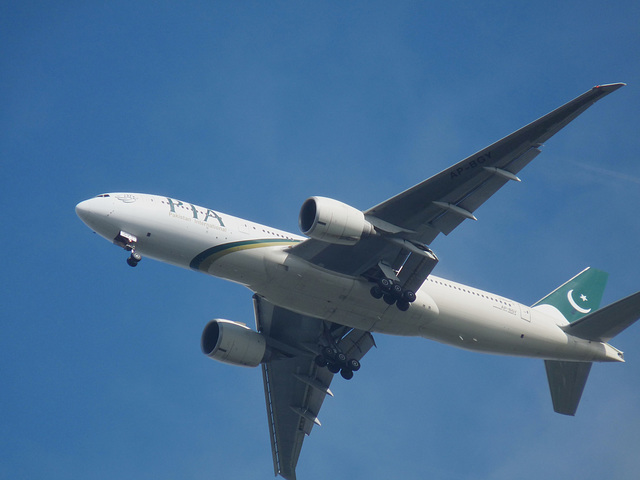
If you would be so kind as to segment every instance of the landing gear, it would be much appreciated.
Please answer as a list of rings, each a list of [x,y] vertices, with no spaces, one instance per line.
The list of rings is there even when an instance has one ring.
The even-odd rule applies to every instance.
[[[398,300],[396,304],[397,308],[401,311],[406,311],[409,309],[410,305],[410,303],[404,300]]]
[[[409,290],[404,290],[402,294],[402,300],[406,301],[408,303],[413,303],[416,299],[416,295],[413,291]]]
[[[376,299],[378,299],[382,298],[384,294],[381,288],[377,285],[376,285],[372,287],[370,291],[371,295]]]
[[[389,293],[385,294],[383,296],[383,301],[389,305],[393,305],[396,301],[396,297],[393,295]]]
[[[361,368],[361,364],[360,363],[357,359],[353,358],[347,361],[347,366],[350,370],[354,372],[359,370]]]
[[[134,235],[121,230],[118,235],[114,239],[114,244],[121,247],[127,251],[131,252],[130,256],[127,259],[127,264],[132,267],[136,267],[139,262],[141,261],[142,257],[140,254],[135,251],[137,243],[137,237]],[[149,236],[150,234],[146,235]]]
[[[327,367],[327,368],[331,373],[335,374],[339,372],[340,372],[341,369],[339,365],[335,364],[329,364]]]
[[[349,358],[335,345],[323,348],[321,354],[316,357],[315,360],[316,365],[320,367],[326,367],[331,373],[335,374],[340,373],[343,378],[348,380],[354,377],[354,372],[359,370],[361,366],[360,362],[354,358]]]
[[[139,262],[141,261],[142,257],[139,253],[135,252],[135,250],[131,250],[131,254],[127,259],[127,264],[132,267],[136,267]]]
[[[388,278],[383,277],[371,288],[370,293],[374,298],[378,299],[382,298],[389,306],[395,304],[400,311],[408,311],[411,302],[412,304],[416,299],[416,295],[413,291],[403,289],[401,285],[397,282]]]
[[[343,368],[340,372],[341,375],[344,379],[349,380],[353,378],[354,374],[355,373],[351,370],[345,369]]]

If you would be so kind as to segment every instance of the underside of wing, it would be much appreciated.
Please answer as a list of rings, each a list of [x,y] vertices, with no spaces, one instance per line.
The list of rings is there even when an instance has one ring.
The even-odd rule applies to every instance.
[[[521,181],[516,175],[540,153],[543,144],[595,102],[624,85],[624,83],[597,86],[548,114],[417,185],[364,212],[365,217],[375,229],[376,234],[364,237],[354,245],[337,245],[313,239],[308,240],[292,248],[291,252],[317,265],[344,274],[375,279],[375,275],[384,275],[385,266],[396,272],[398,281],[405,287],[418,288],[430,273],[437,262],[437,258],[427,247],[441,233],[447,235],[466,219],[476,220],[474,213],[481,205],[509,181]]]
[[[370,333],[346,328],[317,319],[301,315],[274,305],[259,296],[253,296],[258,328],[267,339],[267,344],[276,353],[273,358],[262,366],[267,412],[275,473],[289,480],[296,479],[295,470],[305,436],[310,434],[313,427],[320,424],[318,415],[326,395],[333,395],[329,388],[334,374],[325,366],[320,366],[317,357],[327,348],[343,354],[350,361],[359,361],[375,343]]]
[[[372,208],[365,213],[408,230],[417,232],[413,238],[429,245],[439,233],[448,234],[465,219],[475,219],[473,212],[508,181],[519,181],[517,174],[540,153],[540,147],[549,139],[594,103],[625,84],[612,84],[595,87],[571,101],[445,170],[419,184]]]

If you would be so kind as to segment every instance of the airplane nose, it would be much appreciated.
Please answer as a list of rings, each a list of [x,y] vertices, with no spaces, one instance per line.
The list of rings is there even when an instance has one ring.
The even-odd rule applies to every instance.
[[[90,204],[91,200],[86,200],[77,204],[75,208],[76,213],[81,220],[86,224],[89,220],[92,212],[91,211]]]
[[[116,237],[121,228],[118,218],[114,214],[117,210],[117,205],[115,205],[113,199],[110,194],[103,194],[81,202],[76,205],[75,210],[79,218],[92,230],[107,239],[111,240]]]
[[[108,218],[113,212],[113,205],[110,198],[104,196],[98,196],[81,202],[76,205],[75,210],[77,215],[84,223],[95,231],[100,231],[100,226],[108,222]]]

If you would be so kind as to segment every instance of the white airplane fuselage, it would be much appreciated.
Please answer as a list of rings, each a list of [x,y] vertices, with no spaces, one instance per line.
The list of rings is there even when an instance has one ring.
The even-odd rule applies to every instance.
[[[561,329],[567,322],[557,309],[547,306],[532,308],[500,296],[430,275],[416,294],[417,300],[404,312],[373,298],[370,293],[372,284],[364,278],[341,275],[314,265],[288,252],[291,246],[303,241],[303,237],[171,198],[145,194],[110,193],[81,202],[75,210],[88,226],[111,242],[122,232],[136,237],[136,253],[184,268],[196,270],[243,285],[272,303],[299,313],[366,331],[405,336],[419,336],[466,349],[488,353],[572,361],[623,361],[621,352],[608,344],[573,337]]]

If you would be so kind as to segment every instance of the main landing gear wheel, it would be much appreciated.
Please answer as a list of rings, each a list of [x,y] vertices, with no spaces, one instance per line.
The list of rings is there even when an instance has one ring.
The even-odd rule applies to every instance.
[[[347,361],[347,368],[354,372],[359,370],[361,367],[361,366],[360,362],[356,359],[352,358]]]
[[[329,364],[323,355],[319,355],[315,357],[315,362],[318,367],[325,367]]]
[[[413,291],[409,290],[405,290],[402,294],[402,299],[405,301],[409,303],[413,303],[416,299],[416,295]]]
[[[388,293],[386,294],[384,294],[383,299],[388,305],[393,305],[396,301],[396,299],[392,294]]]
[[[397,308],[401,311],[406,311],[409,309],[410,305],[407,301],[403,300],[398,300],[396,304]]]
[[[393,281],[387,278],[383,278],[379,280],[378,284],[382,291],[386,293],[387,293],[391,292],[393,285]]]
[[[354,372],[351,370],[344,368],[340,370],[340,372],[341,376],[345,379],[348,380],[352,379],[354,375]]]
[[[329,364],[327,367],[327,368],[330,372],[334,374],[335,374],[342,370],[341,369],[339,365],[335,364]]]
[[[323,347],[320,354],[315,357],[314,362],[319,368],[326,367],[331,373],[335,374],[340,373],[342,377],[348,380],[354,377],[354,372],[359,370],[361,366],[360,362],[354,358],[349,358],[336,346],[332,347]]]
[[[411,290],[403,289],[400,283],[385,277],[377,280],[377,284],[370,288],[370,293],[374,298],[378,299],[382,298],[389,306],[395,304],[400,311],[407,311],[412,303],[416,300],[416,294]]]

